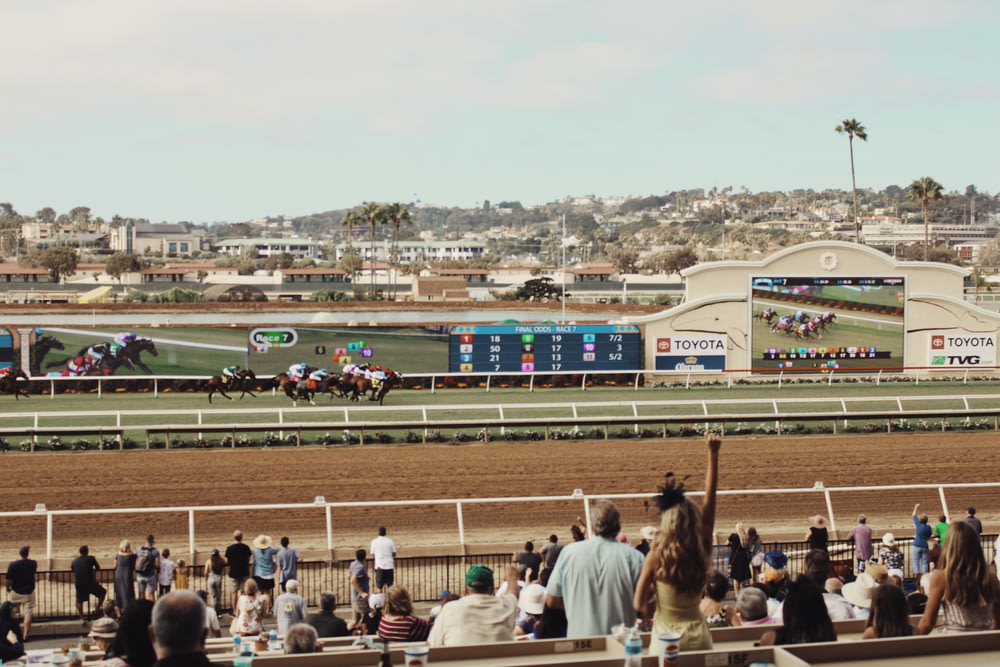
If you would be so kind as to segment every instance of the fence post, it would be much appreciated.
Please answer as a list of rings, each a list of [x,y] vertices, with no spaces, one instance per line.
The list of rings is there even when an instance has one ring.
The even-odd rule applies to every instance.
[[[938,491],[944,516],[950,520],[950,511],[949,513],[947,502],[944,491],[944,487],[938,487]]]
[[[459,534],[459,541],[462,549],[462,553],[465,554],[466,548],[466,543],[463,510],[462,501],[457,501],[456,506],[457,523]]]
[[[330,559],[332,562],[334,555],[333,529],[332,514],[332,507],[326,503],[325,508],[326,529],[327,547]]]
[[[189,507],[188,512],[189,549],[190,561],[192,566],[196,565],[195,558],[196,553],[195,548],[195,510]]]

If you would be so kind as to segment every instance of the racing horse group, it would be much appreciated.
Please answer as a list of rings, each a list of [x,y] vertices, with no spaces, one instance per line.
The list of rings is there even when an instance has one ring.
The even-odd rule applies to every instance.
[[[754,317],[769,325],[769,332],[774,333],[781,333],[803,340],[813,338],[822,339],[823,332],[830,328],[836,320],[837,315],[830,310],[820,315],[812,316],[800,310],[793,314],[779,315],[774,309],[769,308],[755,314]]]
[[[138,337],[123,346],[119,346],[115,354],[105,353],[82,374],[88,376],[112,375],[123,365],[131,371],[138,369],[148,375],[152,375],[153,371],[142,361],[141,352],[148,352],[155,357],[159,354],[152,338]],[[44,366],[49,369],[62,366],[66,369],[65,373],[70,374],[70,367],[77,359],[95,358],[91,353],[92,348],[99,346],[110,348],[111,343],[100,343],[94,346],[88,346],[80,350],[77,355],[48,363]]]
[[[341,398],[348,398],[353,401],[359,401],[362,396],[368,396],[368,401],[376,401],[382,406],[385,397],[391,389],[402,384],[402,374],[397,371],[384,369],[384,379],[375,379],[361,374],[345,373],[338,375],[330,375],[319,381],[309,379],[309,374],[315,371],[315,368],[308,368],[300,380],[285,373],[280,373],[274,376],[271,386],[279,390],[292,400],[293,406],[297,406],[299,400],[307,400],[311,405],[315,405],[315,395],[329,394],[331,401],[334,396]]]

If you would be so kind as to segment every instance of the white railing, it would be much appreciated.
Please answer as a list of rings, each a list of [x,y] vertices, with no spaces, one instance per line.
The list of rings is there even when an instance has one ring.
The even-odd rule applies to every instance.
[[[516,503],[580,502],[581,514],[590,526],[590,500],[595,498],[628,499],[649,499],[649,493],[607,494],[587,494],[581,489],[575,489],[572,495],[523,497],[442,499],[384,501],[328,502],[320,495],[312,503],[275,504],[114,508],[50,510],[43,505],[37,505],[34,511],[0,512],[0,518],[33,517],[44,519],[46,527],[46,559],[53,559],[54,527],[56,518],[89,515],[121,515],[136,516],[154,513],[179,513],[187,516],[188,552],[192,564],[196,563],[197,515],[206,513],[231,512],[245,513],[256,510],[279,512],[290,510],[314,509],[325,516],[325,537],[327,550],[332,559],[336,547],[333,509],[354,509],[362,511],[376,507],[399,508],[434,505],[452,505],[455,512],[458,543],[464,548],[469,546],[464,523],[463,508],[470,505],[508,505]],[[788,494],[823,494],[833,536],[837,534],[836,511],[833,500],[834,494],[847,493],[854,495],[868,493],[892,496],[903,490],[935,490],[939,496],[941,515],[950,516],[946,490],[1000,487],[1000,483],[966,483],[828,487],[817,481],[813,487],[794,488],[744,489],[719,490],[719,496],[764,496]],[[688,495],[701,496],[704,492],[692,491]]]

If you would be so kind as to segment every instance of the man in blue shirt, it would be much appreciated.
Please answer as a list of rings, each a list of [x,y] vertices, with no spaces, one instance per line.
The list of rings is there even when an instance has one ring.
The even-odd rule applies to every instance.
[[[918,515],[920,504],[916,503],[912,515],[912,520],[915,526],[915,534],[912,544],[913,576],[918,578],[922,574],[928,572],[928,552],[929,546],[928,541],[933,532],[932,528],[928,523],[928,515]]]

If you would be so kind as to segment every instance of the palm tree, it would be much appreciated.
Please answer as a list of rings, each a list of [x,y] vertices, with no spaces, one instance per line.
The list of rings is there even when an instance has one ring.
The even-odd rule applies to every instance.
[[[396,294],[396,273],[398,269],[399,259],[399,230],[402,223],[410,224],[412,219],[406,206],[398,201],[385,207],[385,215],[387,219],[393,226],[393,233],[390,257],[391,285],[390,297],[395,300]]]
[[[354,255],[353,246],[353,228],[365,222],[355,209],[349,209],[341,221],[342,226],[347,227],[347,237],[346,249],[344,257],[348,257]],[[350,277],[353,279],[353,275]]]
[[[929,244],[929,231],[928,216],[929,202],[932,200],[941,200],[943,197],[943,186],[932,178],[925,176],[914,181],[908,186],[907,199],[921,202],[924,220],[925,233],[924,252],[924,261],[927,261]]]
[[[852,184],[852,189],[856,242],[860,242],[860,226],[858,218],[858,208],[856,192],[855,174],[855,170],[853,154],[853,140],[855,136],[864,141],[867,141],[867,132],[865,127],[858,121],[854,118],[845,120],[834,128],[837,133],[847,133],[849,140]]]
[[[380,224],[384,224],[386,220],[385,207],[376,202],[367,202],[361,208],[360,215],[368,223],[370,230],[370,255],[369,259],[370,273],[370,287],[369,298],[375,299],[375,239],[376,227]]]

